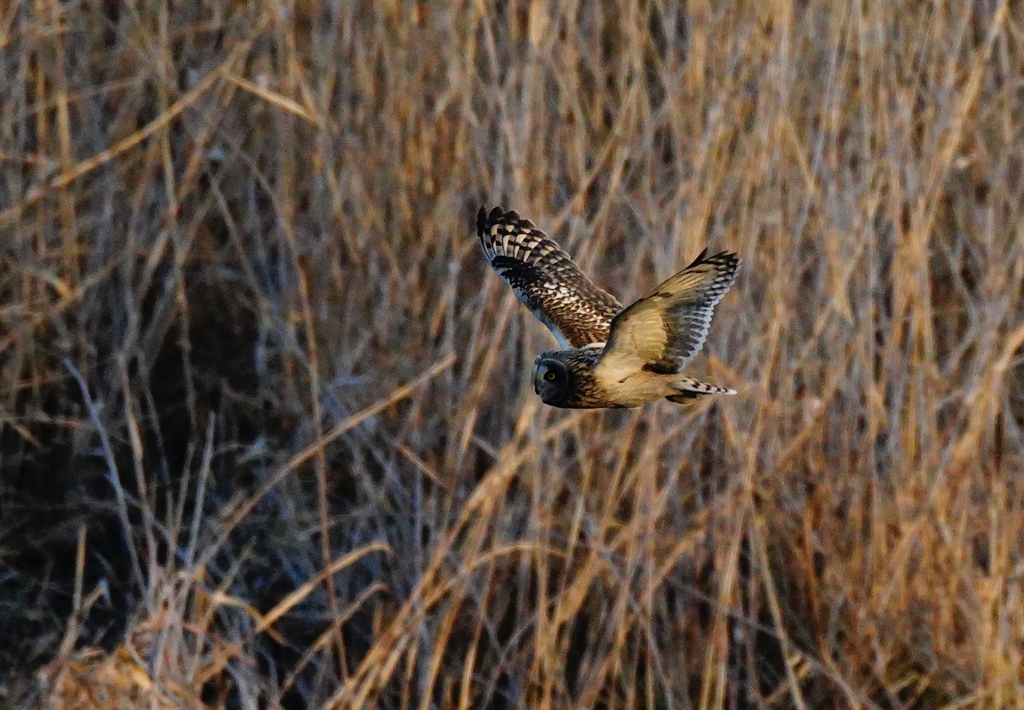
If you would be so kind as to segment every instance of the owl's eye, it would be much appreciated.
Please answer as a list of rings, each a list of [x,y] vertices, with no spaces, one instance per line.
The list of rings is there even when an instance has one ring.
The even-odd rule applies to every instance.
[[[553,382],[556,380],[557,376],[555,372],[551,370],[549,370],[544,374],[544,378],[546,381]]]

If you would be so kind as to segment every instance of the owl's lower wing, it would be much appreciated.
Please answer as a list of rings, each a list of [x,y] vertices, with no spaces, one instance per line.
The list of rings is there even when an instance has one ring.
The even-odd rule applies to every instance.
[[[687,267],[665,281],[617,315],[612,321],[609,339],[598,367],[611,375],[645,370],[660,374],[677,374],[701,349],[706,339],[714,308],[735,281],[740,259],[728,251],[706,257],[706,249]]]
[[[543,323],[551,330],[561,347],[579,347],[607,340],[612,320],[622,309],[620,302],[590,281],[564,252],[531,222],[522,218],[515,212],[496,207],[489,212],[482,206],[477,217],[477,230],[484,253],[493,269],[513,290],[521,302]]]

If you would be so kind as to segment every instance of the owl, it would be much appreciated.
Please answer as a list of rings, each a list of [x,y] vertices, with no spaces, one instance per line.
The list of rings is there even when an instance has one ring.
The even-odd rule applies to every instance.
[[[625,308],[617,299],[591,282],[557,244],[516,212],[496,207],[489,211],[482,207],[477,216],[477,231],[484,254],[497,274],[511,287],[521,302],[550,330],[562,348],[541,353],[535,361],[534,390],[547,405],[566,408],[609,408],[636,407],[663,397],[678,403],[706,394],[736,394],[733,390],[706,383],[682,373],[683,369],[703,347],[715,306],[734,282],[740,262],[736,254],[724,251],[708,257],[706,249],[689,265]]]

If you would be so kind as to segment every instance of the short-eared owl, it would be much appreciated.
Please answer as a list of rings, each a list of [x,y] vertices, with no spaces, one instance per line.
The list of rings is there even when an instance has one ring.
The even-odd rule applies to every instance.
[[[523,304],[551,330],[562,349],[541,353],[535,362],[534,389],[547,405],[570,408],[635,407],[663,397],[678,403],[703,394],[736,394],[730,390],[683,375],[682,370],[703,347],[715,307],[735,280],[740,260],[734,253],[722,252],[708,257],[705,249],[693,262],[625,309],[617,299],[593,284],[551,239],[515,212],[496,207],[489,212],[482,207],[477,218],[477,230],[484,253],[494,270],[509,284]]]

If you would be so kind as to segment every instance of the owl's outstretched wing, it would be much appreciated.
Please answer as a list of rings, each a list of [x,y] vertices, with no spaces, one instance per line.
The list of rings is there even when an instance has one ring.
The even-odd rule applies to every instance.
[[[701,349],[706,339],[714,308],[734,282],[740,262],[736,254],[724,251],[709,257],[706,249],[690,265],[665,281],[613,318],[608,342],[598,366],[606,377],[642,370],[667,375],[678,373]],[[687,387],[687,391],[713,392],[723,389],[708,385],[710,391]]]
[[[579,347],[607,340],[612,320],[623,308],[618,300],[592,283],[563,251],[531,222],[522,218],[515,212],[496,207],[489,211],[482,207],[477,215],[477,231],[484,253],[494,270],[513,290],[521,302],[543,323],[551,330],[561,347]]]

